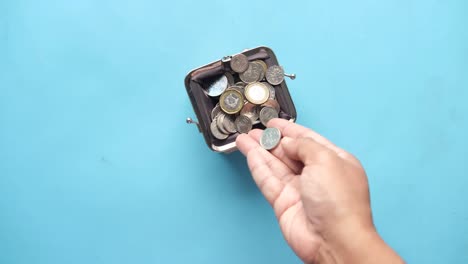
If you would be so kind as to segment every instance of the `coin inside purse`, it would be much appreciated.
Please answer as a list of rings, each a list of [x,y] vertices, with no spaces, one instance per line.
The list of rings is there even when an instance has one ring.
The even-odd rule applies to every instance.
[[[211,113],[213,109],[219,101],[219,97],[208,96],[207,90],[214,82],[225,74],[232,77],[228,78],[230,85],[240,81],[239,74],[233,71],[230,66],[230,61],[231,55],[222,59],[196,69],[190,72],[185,79],[185,86],[198,120],[200,131],[203,135],[208,147],[217,152],[231,152],[237,150],[235,142],[236,138],[239,134],[239,132],[231,134],[224,139],[219,139],[213,136],[210,126],[212,122]],[[286,79],[278,85],[274,85],[276,95],[276,99],[280,107],[279,116],[281,118],[295,122],[297,115],[295,107],[286,84]],[[280,65],[273,51],[267,47],[260,47],[248,50],[241,53],[247,57],[249,62],[260,60],[264,62],[268,67],[276,65]],[[253,127],[262,129],[266,128],[259,122],[255,122]]]

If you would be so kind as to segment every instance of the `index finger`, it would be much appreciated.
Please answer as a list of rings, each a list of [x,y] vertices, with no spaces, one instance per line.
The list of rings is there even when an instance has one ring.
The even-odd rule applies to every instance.
[[[360,162],[352,155],[340,148],[335,145],[330,141],[321,135],[314,131],[308,128],[302,126],[290,121],[284,119],[276,118],[269,121],[267,125],[269,127],[274,127],[278,128],[283,136],[288,137],[295,139],[302,138],[311,138],[318,143],[331,150],[335,152],[338,156],[355,164],[355,165],[359,166]]]
[[[242,134],[237,137],[236,142],[239,149],[247,158],[248,165],[255,182],[269,203],[274,206],[275,202],[285,188],[286,184],[294,175],[292,171],[287,166],[266,150],[261,147],[253,138],[246,134]]]
[[[285,119],[275,118],[270,121],[267,125],[269,127],[275,127],[280,129],[282,135],[288,137],[296,139],[297,138],[301,138],[308,137],[313,139],[320,144],[329,147],[337,147],[327,139],[316,132],[312,130]]]

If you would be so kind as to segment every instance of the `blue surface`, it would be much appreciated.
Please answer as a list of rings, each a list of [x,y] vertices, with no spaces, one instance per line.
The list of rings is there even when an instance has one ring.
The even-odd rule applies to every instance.
[[[468,263],[468,209],[467,205],[468,169],[468,2],[463,0],[331,1],[311,1],[275,3],[268,1],[62,1],[2,0],[0,4],[0,263],[300,263],[283,240],[271,210],[257,190],[239,153],[227,156],[210,152],[196,128],[185,124],[185,117],[194,115],[183,85],[185,74],[191,69],[244,49],[262,45],[271,46],[288,72],[295,72],[299,78],[288,83],[298,111],[299,122],[313,128],[359,157],[366,167],[370,182],[375,222],[384,238],[410,263]]]

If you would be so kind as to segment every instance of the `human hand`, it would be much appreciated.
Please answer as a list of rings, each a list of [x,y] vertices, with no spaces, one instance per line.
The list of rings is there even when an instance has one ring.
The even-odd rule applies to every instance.
[[[247,134],[238,135],[236,142],[239,149],[247,158],[249,168],[257,185],[274,210],[285,239],[298,256],[307,263],[403,263],[396,253],[386,245],[375,230],[372,219],[368,186],[366,174],[360,163],[354,156],[339,148],[323,137],[311,130],[283,119],[272,119],[267,126],[279,128],[284,137],[276,148],[268,152],[258,144],[262,131],[256,129]]]

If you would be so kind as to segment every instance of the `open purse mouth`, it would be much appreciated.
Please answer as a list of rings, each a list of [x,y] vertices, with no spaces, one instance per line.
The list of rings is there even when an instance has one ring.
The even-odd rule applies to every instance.
[[[264,129],[268,118],[277,117],[295,122],[297,118],[296,110],[288,89],[284,76],[294,79],[295,75],[284,74],[275,54],[270,48],[262,46],[229,56],[195,69],[188,73],[185,79],[185,86],[197,118],[198,122],[188,118],[186,123],[196,123],[208,147],[214,151],[228,153],[237,150],[235,139],[241,133],[246,133],[251,129],[259,128]],[[255,112],[250,108],[255,107]],[[249,117],[248,121],[245,116]]]

